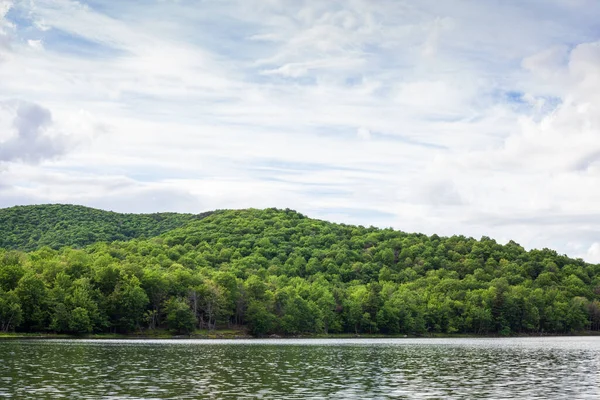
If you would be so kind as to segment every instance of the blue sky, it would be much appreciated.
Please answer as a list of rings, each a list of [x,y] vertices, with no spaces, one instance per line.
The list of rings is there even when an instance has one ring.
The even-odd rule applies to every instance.
[[[600,263],[600,77],[600,4],[596,0],[498,1],[285,1],[275,0],[249,1],[142,1],[0,0],[0,206],[41,203],[74,203],[125,212],[185,211],[198,212],[217,208],[276,207],[296,209],[312,217],[442,235],[492,236],[502,243],[512,238],[528,248],[548,248]]]

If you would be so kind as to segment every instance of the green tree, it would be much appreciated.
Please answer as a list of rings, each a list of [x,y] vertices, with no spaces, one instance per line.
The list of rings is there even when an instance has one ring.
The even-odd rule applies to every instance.
[[[27,273],[18,283],[15,292],[19,299],[23,313],[23,321],[22,326],[25,330],[40,331],[44,330],[47,326],[47,319],[48,315],[47,304],[48,304],[47,291],[45,284],[39,276],[33,273]]]
[[[71,311],[71,317],[69,321],[69,330],[74,333],[88,333],[93,331],[93,325],[88,313],[87,309],[81,307],[77,307]]]
[[[178,333],[188,334],[194,330],[197,322],[195,314],[190,308],[186,301],[180,298],[170,298],[165,304],[166,320],[168,329],[172,330]]]
[[[0,329],[3,333],[14,329],[21,324],[23,316],[19,298],[13,291],[6,292],[0,289]]]
[[[245,318],[246,322],[247,321],[250,332],[256,336],[262,336],[273,331],[276,324],[276,317],[266,307],[264,303],[254,300],[249,303]]]
[[[148,297],[144,290],[140,287],[140,283],[137,277],[134,276],[130,277],[124,277],[122,281],[118,284],[114,291],[108,298],[111,307],[111,317],[115,328],[120,331],[125,332],[130,332],[140,328],[141,324],[144,319],[146,308],[149,302]]]

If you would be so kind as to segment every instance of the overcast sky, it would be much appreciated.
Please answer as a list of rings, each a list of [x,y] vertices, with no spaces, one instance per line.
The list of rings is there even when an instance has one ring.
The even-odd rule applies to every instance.
[[[513,239],[527,248],[547,248],[600,263],[600,3],[596,0],[418,0],[342,0],[138,1],[0,0],[0,207],[42,203],[74,203],[122,212],[198,212],[219,208],[291,208],[315,218],[444,235],[490,236],[501,242]]]

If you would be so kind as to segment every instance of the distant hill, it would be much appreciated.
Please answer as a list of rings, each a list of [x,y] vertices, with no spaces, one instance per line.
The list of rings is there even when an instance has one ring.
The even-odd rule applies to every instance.
[[[134,214],[125,214],[101,210],[77,205],[55,204],[18,206],[0,209],[0,248],[15,249],[29,251],[45,246],[57,249],[64,246],[79,248],[97,242],[111,242],[117,240],[125,241],[135,238],[147,238],[156,236],[168,231],[182,226],[194,219],[199,219],[211,213],[197,215],[172,213]]]
[[[528,251],[513,241],[503,245],[485,236],[479,240],[462,236],[442,237],[377,228],[339,224],[313,219],[291,210],[265,209],[225,210],[197,216],[176,214],[126,215],[75,206],[49,206],[17,207],[0,211],[0,237],[7,247],[25,249],[48,245],[52,247],[70,246],[54,250],[45,248],[29,252],[0,249],[0,331],[77,333],[154,331],[164,329],[180,333],[192,333],[199,329],[240,327],[257,336],[268,334],[406,334],[419,335],[464,333],[481,335],[560,334],[590,331],[600,332],[600,267],[547,249]],[[79,250],[71,247],[92,243]]]

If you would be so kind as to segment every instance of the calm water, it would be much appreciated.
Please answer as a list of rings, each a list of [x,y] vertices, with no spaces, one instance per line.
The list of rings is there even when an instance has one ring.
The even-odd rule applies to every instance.
[[[332,399],[399,398],[413,399],[432,398],[465,399],[478,398],[585,399],[600,398],[600,337],[584,338],[560,338],[477,339],[303,340],[249,340],[229,341],[205,340],[0,340],[0,397],[137,399],[238,398]]]

